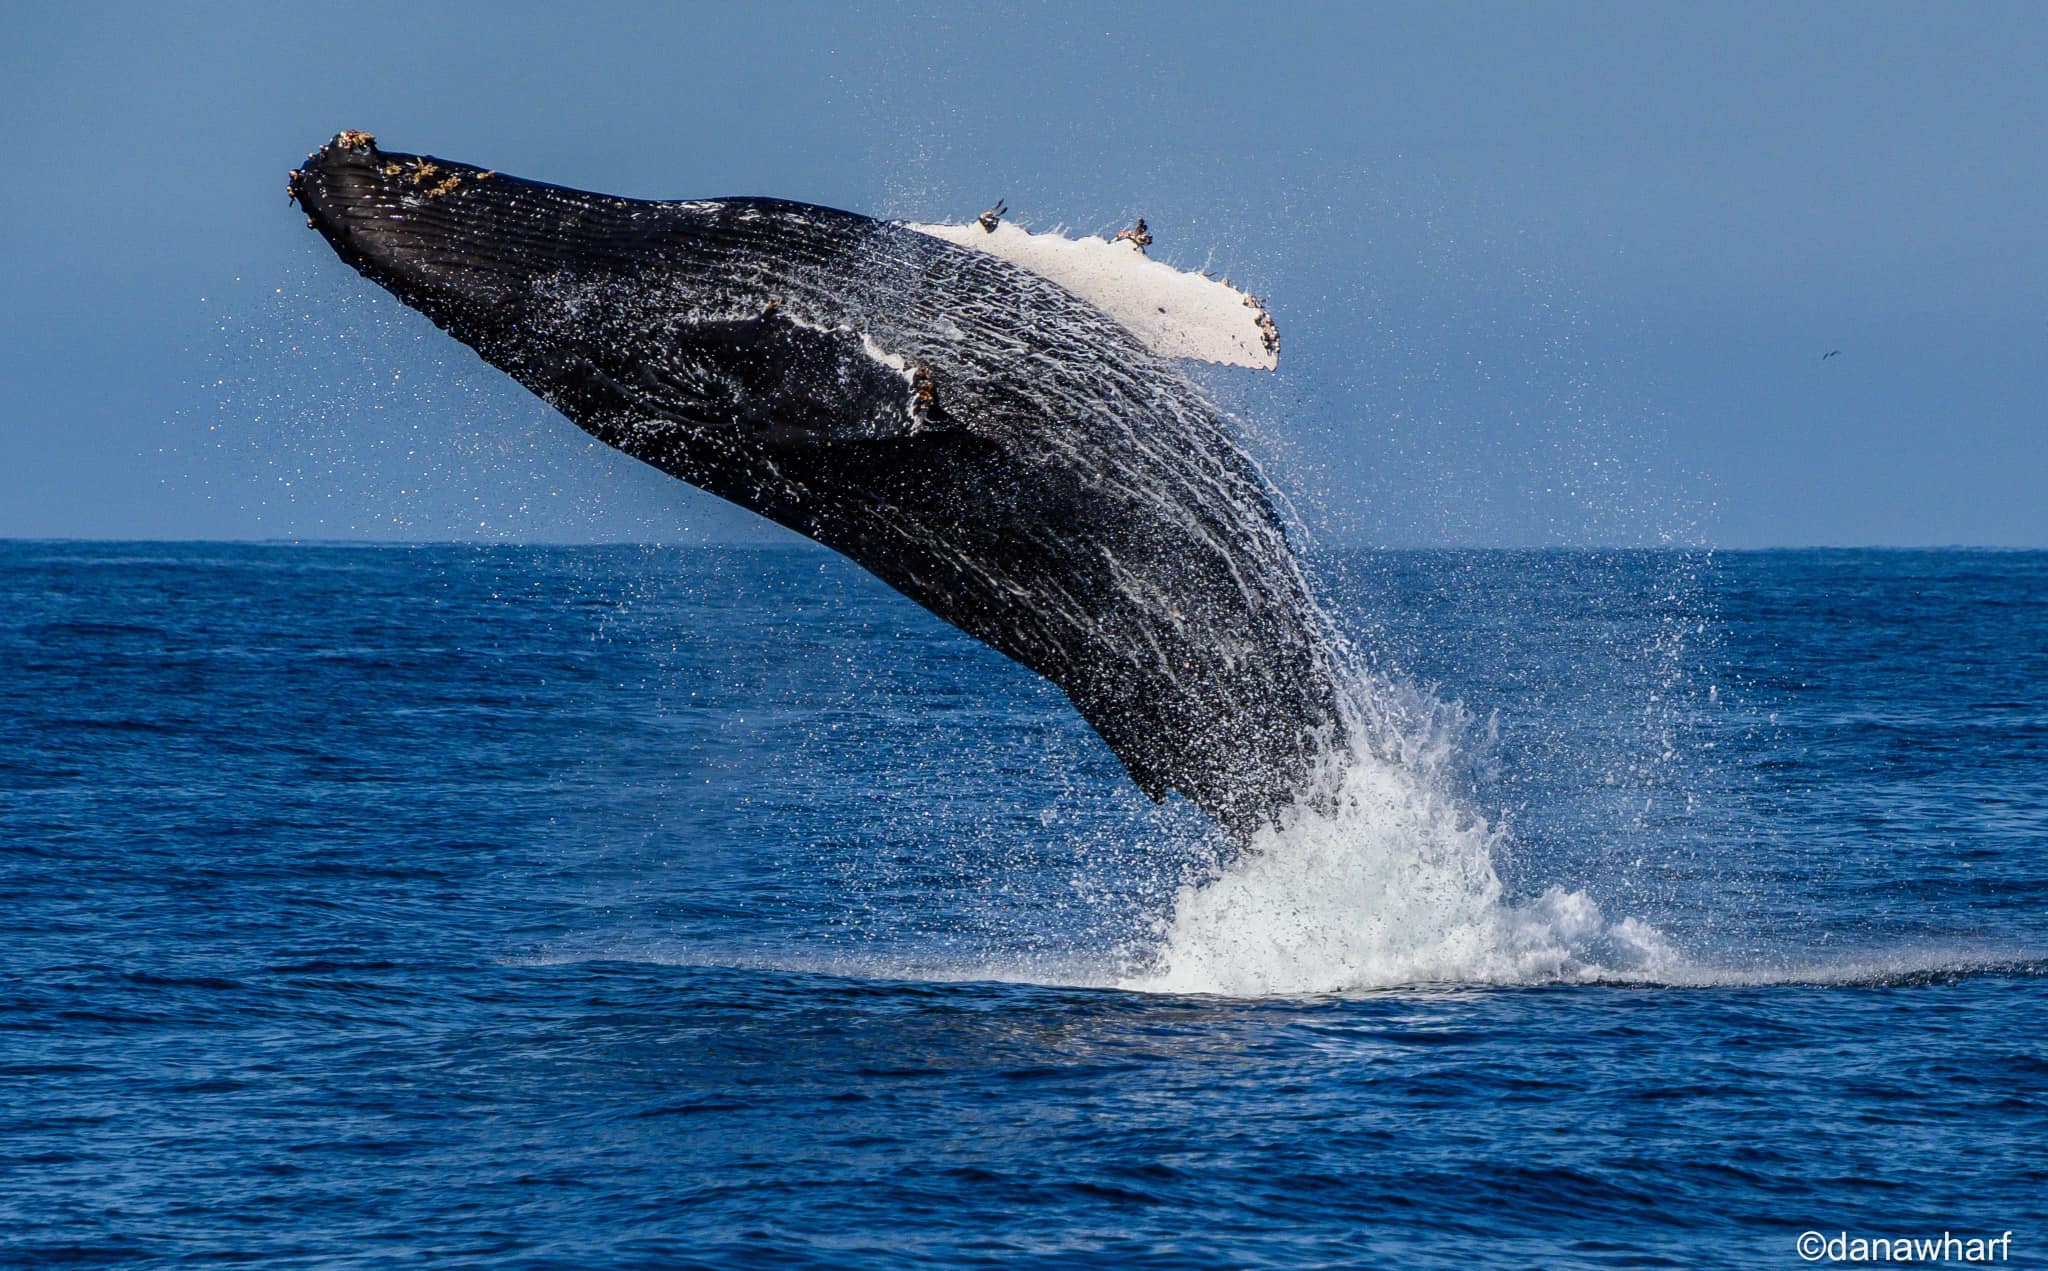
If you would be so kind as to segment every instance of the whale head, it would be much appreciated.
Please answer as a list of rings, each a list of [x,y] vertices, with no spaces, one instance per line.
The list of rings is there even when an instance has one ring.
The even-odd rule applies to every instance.
[[[760,257],[793,215],[855,257],[877,222],[824,209],[794,213],[780,200],[640,201],[529,181],[440,157],[386,151],[368,133],[343,131],[290,174],[289,193],[338,256],[611,445],[729,496],[728,485],[756,483],[759,451],[801,444],[904,436],[932,426],[943,417],[922,366],[882,350],[851,324],[803,320],[802,278],[777,285],[745,260]]]
[[[482,328],[457,332],[464,337],[521,320],[538,281],[563,271],[590,267],[589,243],[578,243],[571,232],[579,218],[554,205],[570,196],[587,201],[592,197],[501,176],[490,170],[433,156],[383,151],[369,133],[346,130],[314,152],[288,177],[288,193],[341,259],[445,327]]]

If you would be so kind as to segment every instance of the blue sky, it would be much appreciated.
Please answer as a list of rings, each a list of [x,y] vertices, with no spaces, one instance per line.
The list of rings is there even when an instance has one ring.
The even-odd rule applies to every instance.
[[[9,245],[0,368],[12,392],[0,438],[0,536],[585,539],[773,538],[754,519],[609,454],[343,268],[284,202],[284,171],[339,128],[560,183],[657,198],[767,193],[883,214],[957,220],[1003,196],[1025,224],[1103,231],[1145,215],[1167,260],[1216,266],[1269,300],[1285,339],[1280,373],[1202,372],[1212,391],[1246,418],[1266,466],[1323,541],[1402,545],[1708,541],[1720,544],[2048,544],[2048,7],[2033,5],[1551,5],[731,7],[354,6],[14,7],[0,54],[0,100],[11,128],[0,232]]]

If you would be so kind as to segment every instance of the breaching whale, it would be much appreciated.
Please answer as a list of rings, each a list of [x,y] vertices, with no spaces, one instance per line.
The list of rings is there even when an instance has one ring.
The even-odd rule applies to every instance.
[[[968,227],[917,227],[766,197],[654,202],[569,190],[435,157],[390,152],[354,132],[340,134],[290,174],[290,194],[339,256],[609,445],[841,552],[917,603],[1058,685],[1152,799],[1177,790],[1240,840],[1293,801],[1341,726],[1332,645],[1264,483],[1218,411],[1165,353],[1185,353],[1132,317],[1170,315],[1166,290],[1091,289],[1085,264],[1060,280],[975,245],[973,234],[996,235],[999,208]],[[1218,338],[1243,347],[1215,359],[1267,366],[1278,342],[1262,308],[1207,316],[1251,325]]]

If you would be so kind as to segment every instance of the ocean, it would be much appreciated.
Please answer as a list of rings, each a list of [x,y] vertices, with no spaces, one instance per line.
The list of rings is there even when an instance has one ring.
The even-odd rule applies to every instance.
[[[1966,551],[1328,552],[1315,563],[1379,727],[1372,750],[1335,761],[1338,798],[1234,850],[1183,803],[1149,804],[1056,690],[820,549],[0,542],[0,1264],[519,1267],[1071,1266],[1764,1267],[1876,1238],[2010,1240],[2010,1265],[2048,1265],[2048,553]]]

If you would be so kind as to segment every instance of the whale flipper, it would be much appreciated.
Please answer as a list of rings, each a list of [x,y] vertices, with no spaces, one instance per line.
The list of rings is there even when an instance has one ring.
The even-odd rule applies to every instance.
[[[844,553],[914,601],[1059,685],[1150,796],[1180,791],[1236,836],[1245,836],[1297,797],[1340,723],[1330,644],[1259,474],[1200,390],[1098,307],[1043,276],[910,228],[837,210],[762,198],[653,203],[564,189],[432,157],[381,151],[366,134],[343,134],[293,173],[291,193],[339,255],[610,445]]]
[[[910,223],[909,228],[960,246],[989,253],[1049,279],[1102,310],[1137,337],[1146,348],[1163,356],[1268,370],[1277,367],[1279,335],[1272,318],[1258,298],[1198,272],[1177,269],[1145,254],[1152,237],[1142,230],[1144,222],[1113,239],[1090,237],[1071,239],[1057,232],[1033,233],[1009,222],[986,224],[987,213],[970,225]]]

